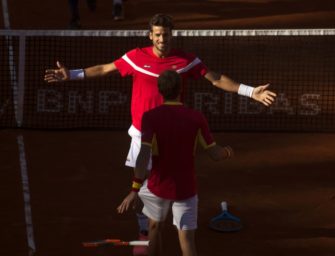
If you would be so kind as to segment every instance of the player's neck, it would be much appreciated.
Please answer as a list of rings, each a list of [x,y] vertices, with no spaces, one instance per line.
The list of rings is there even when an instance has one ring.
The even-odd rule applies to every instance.
[[[157,49],[154,47],[153,48],[153,53],[156,57],[160,58],[164,58],[168,56],[170,53],[170,49],[164,50],[166,51],[161,51]]]
[[[169,101],[165,101],[164,104],[165,105],[182,105],[184,104],[180,101],[175,101],[167,100]]]
[[[181,99],[181,98],[179,95],[176,99],[164,100],[164,104],[168,104],[177,105],[182,104]]]

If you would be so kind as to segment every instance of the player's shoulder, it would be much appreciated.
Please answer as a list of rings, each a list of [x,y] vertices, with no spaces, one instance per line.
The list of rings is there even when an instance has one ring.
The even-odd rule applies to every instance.
[[[203,117],[202,111],[201,113],[200,111],[186,105],[184,104],[182,104],[178,106],[178,111],[183,115],[187,116],[191,116],[198,119],[202,119]]]
[[[154,119],[161,118],[166,113],[171,111],[170,105],[162,104],[145,112],[143,116],[146,115],[148,119]]]
[[[192,117],[193,120],[198,120],[196,121],[202,122],[206,119],[203,113],[200,111],[196,109],[186,106],[185,107],[185,112],[187,112],[187,116]]]
[[[197,116],[203,116],[203,113],[200,111],[196,109],[186,106],[184,107],[191,113]]]
[[[129,58],[130,57],[147,56],[149,53],[150,47],[146,47],[142,48],[139,47],[135,48],[127,52],[126,54]]]
[[[171,51],[172,55],[180,57],[190,59],[194,59],[198,57],[194,54],[189,52],[185,52],[184,50],[180,49],[172,49]]]
[[[162,108],[163,105],[159,105],[161,106],[158,106],[154,108],[148,110],[143,113],[143,117],[141,118],[150,119],[155,118],[155,116],[159,115],[160,112],[161,114]]]

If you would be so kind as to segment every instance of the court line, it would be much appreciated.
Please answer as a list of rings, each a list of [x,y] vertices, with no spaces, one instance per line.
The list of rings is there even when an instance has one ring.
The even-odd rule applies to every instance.
[[[29,182],[27,164],[25,152],[25,148],[23,136],[22,135],[18,135],[17,137],[17,141],[19,153],[19,157],[21,176],[22,187],[24,203],[25,220],[26,224],[26,232],[29,252],[29,256],[31,256],[35,254],[36,250],[33,228],[32,216],[30,200],[30,195]]]

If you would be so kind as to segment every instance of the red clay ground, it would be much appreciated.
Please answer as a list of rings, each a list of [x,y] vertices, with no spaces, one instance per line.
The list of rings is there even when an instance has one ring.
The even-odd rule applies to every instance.
[[[199,152],[197,163],[199,187],[199,229],[197,233],[197,241],[200,256],[234,255],[239,256],[298,256],[333,256],[335,251],[335,189],[334,185],[335,143],[335,134],[239,133],[216,133],[218,143],[231,145],[235,149],[236,158],[225,162],[211,163],[203,152]],[[84,250],[79,243],[83,241],[107,238],[135,239],[136,225],[133,212],[119,217],[115,209],[127,191],[132,172],[123,165],[130,141],[125,131],[68,131],[12,130],[2,129],[0,133],[0,176],[2,192],[0,198],[3,207],[0,213],[1,229],[0,255],[28,255],[26,236],[18,149],[16,141],[18,134],[23,134],[28,167],[31,203],[37,255],[60,256],[89,256],[99,255],[122,256],[131,255],[130,248],[112,248],[96,250]],[[199,1],[127,0],[126,5],[126,21],[114,22],[111,18],[111,1],[100,0],[95,14],[89,13],[83,0],[81,4],[82,24],[86,29],[146,29],[148,17],[157,12],[167,12],[175,17],[177,28],[317,28],[335,28],[335,1]],[[28,1],[10,0],[9,5],[12,29],[62,29],[67,27],[68,19],[67,1]],[[228,201],[231,211],[242,219],[245,227],[241,232],[230,234],[215,233],[207,228],[209,219],[218,213],[220,200]],[[180,255],[174,229],[168,224],[165,231],[165,255]],[[0,26],[4,24],[1,17]]]
[[[200,151],[197,163],[200,199],[199,208],[199,228],[197,235],[199,254],[203,256],[240,255],[280,255],[331,256],[335,250],[335,221],[333,216],[335,211],[334,164],[335,134],[233,133],[214,134],[220,144],[228,144],[235,148],[236,158],[225,162],[213,163]],[[106,250],[84,250],[79,243],[83,241],[107,238],[135,239],[136,225],[133,212],[120,217],[115,210],[124,195],[128,192],[132,172],[122,165],[130,142],[125,131],[65,131],[61,132],[47,131],[24,131],[2,130],[0,134],[1,148],[1,177],[3,192],[0,199],[4,206],[1,212],[2,240],[1,255],[27,255],[22,194],[16,137],[21,131],[24,137],[30,184],[32,214],[38,255],[58,256],[63,255],[107,255],[120,256],[131,255],[130,248],[110,248]],[[218,213],[221,200],[228,201],[231,212],[239,216],[246,227],[238,233],[225,234],[213,232],[207,228],[209,219]],[[169,222],[165,230],[165,255],[178,255],[179,251],[174,231]]]

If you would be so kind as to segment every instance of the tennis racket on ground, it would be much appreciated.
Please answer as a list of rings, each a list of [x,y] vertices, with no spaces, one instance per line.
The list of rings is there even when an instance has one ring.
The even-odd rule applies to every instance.
[[[228,212],[228,210],[227,203],[223,201],[222,203],[221,201],[221,207],[222,213],[216,216],[210,220],[210,222],[209,227],[214,230],[220,232],[234,232],[238,231],[242,229],[242,225],[241,220],[237,217]]]
[[[84,247],[92,247],[111,246],[147,246],[149,245],[149,241],[124,241],[117,239],[103,239],[105,240],[100,240],[88,242],[84,242],[82,243]]]

